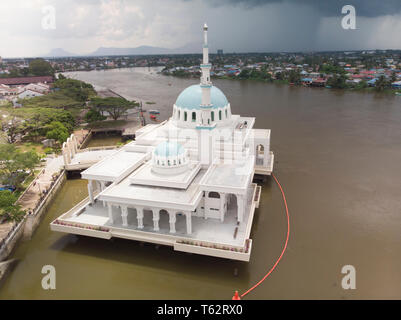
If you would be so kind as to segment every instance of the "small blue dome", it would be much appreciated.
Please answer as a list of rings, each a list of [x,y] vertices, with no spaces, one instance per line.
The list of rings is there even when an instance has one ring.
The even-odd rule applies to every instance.
[[[192,85],[181,92],[176,101],[175,106],[186,109],[199,109],[202,101],[202,90],[200,85]],[[214,108],[222,108],[228,105],[228,101],[226,97],[222,91],[213,85],[211,88],[211,102]]]
[[[155,155],[165,157],[173,156],[177,156],[184,153],[184,147],[180,144],[176,142],[164,141],[166,142],[163,142],[158,145],[157,146],[155,150]]]

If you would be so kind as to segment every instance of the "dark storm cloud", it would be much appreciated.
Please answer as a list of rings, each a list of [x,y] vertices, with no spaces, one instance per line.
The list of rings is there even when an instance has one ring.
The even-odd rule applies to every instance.
[[[358,16],[373,17],[388,15],[399,14],[401,10],[401,0],[208,0],[212,5],[217,6],[225,4],[242,5],[249,8],[266,5],[267,4],[279,4],[285,3],[299,5],[307,5],[319,10],[323,15],[328,17],[333,16],[338,16],[341,12],[341,8],[345,5],[351,5],[355,6]]]

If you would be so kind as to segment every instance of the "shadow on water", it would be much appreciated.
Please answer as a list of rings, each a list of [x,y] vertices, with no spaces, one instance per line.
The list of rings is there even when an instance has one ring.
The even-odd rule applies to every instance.
[[[201,278],[208,282],[212,281],[226,285],[228,281],[234,277],[236,273],[240,274],[241,278],[235,278],[235,281],[241,280],[247,283],[249,280],[249,274],[247,264],[239,262],[174,251],[172,247],[166,246],[161,246],[124,239],[114,238],[110,240],[98,239],[83,236],[71,235],[65,235],[52,244],[50,249],[65,253],[106,260],[148,268],[163,270],[163,272],[179,272],[181,278],[186,277],[191,278],[196,277]]]

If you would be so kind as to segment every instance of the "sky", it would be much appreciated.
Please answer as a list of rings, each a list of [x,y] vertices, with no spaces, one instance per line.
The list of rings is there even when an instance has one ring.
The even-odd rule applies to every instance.
[[[0,57],[24,57],[44,55],[57,47],[76,54],[88,54],[100,47],[113,47],[126,48],[144,45],[171,48],[188,47],[194,52],[201,51],[202,27],[206,21],[209,26],[209,42],[212,53],[221,48],[226,52],[259,52],[387,49],[401,49],[401,0],[0,0]],[[343,29],[341,23],[344,16],[341,12],[342,7],[347,4],[354,5],[356,12],[356,29]]]

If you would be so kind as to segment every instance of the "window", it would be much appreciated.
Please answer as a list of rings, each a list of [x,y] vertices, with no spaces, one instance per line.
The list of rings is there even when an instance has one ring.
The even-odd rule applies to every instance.
[[[211,114],[211,120],[213,123],[214,119],[214,111],[212,111]]]
[[[219,114],[219,119],[221,122],[222,118],[222,112],[220,109]]]
[[[225,113],[226,118],[228,118],[228,112],[226,108]]]
[[[187,112],[184,112],[184,121],[187,121]]]
[[[221,199],[220,198],[220,194],[216,192],[209,192],[209,196],[208,194],[209,198]]]
[[[196,120],[196,112],[192,112],[192,122],[195,122]]]
[[[181,113],[179,109],[178,111],[178,121],[180,118]]]

